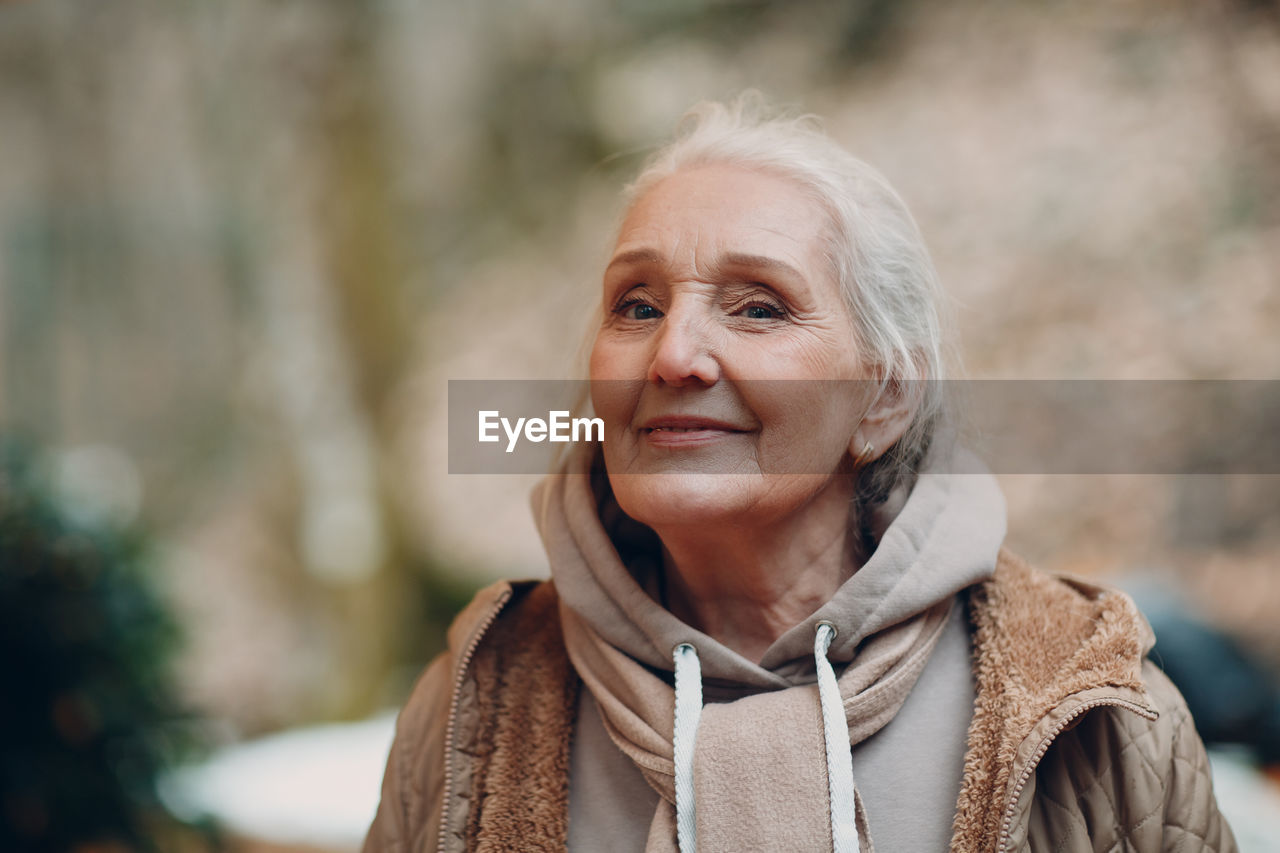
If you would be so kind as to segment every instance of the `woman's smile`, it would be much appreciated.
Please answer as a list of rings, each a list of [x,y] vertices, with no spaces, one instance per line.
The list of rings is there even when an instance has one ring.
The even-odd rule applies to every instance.
[[[638,430],[649,447],[666,450],[676,450],[696,448],[753,432],[751,428],[738,426],[721,420],[687,415],[664,415],[648,419]]]

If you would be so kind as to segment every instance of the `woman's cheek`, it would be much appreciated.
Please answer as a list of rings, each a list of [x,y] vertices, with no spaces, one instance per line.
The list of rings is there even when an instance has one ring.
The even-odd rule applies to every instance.
[[[606,378],[593,378],[591,382],[591,395],[594,413],[605,421],[606,440],[618,441],[629,431],[643,385],[643,380]]]
[[[629,339],[615,330],[604,329],[598,335],[592,351],[589,363],[589,370],[592,380],[610,380],[643,379],[647,372],[644,349],[639,340]]]

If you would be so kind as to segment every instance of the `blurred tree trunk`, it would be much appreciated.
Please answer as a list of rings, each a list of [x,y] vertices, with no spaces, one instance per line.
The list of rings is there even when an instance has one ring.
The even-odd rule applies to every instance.
[[[353,397],[373,435],[375,487],[371,497],[377,501],[386,543],[380,568],[369,579],[338,593],[336,603],[346,634],[346,669],[352,688],[348,694],[352,711],[376,703],[384,675],[403,659],[416,657],[411,647],[422,631],[420,606],[430,580],[417,571],[402,529],[404,515],[394,503],[394,486],[387,475],[395,471],[389,404],[406,368],[413,330],[406,309],[404,231],[399,224],[386,125],[387,112],[377,62],[381,7],[334,1],[327,6],[337,36],[315,81],[318,180],[316,227],[351,371]]]

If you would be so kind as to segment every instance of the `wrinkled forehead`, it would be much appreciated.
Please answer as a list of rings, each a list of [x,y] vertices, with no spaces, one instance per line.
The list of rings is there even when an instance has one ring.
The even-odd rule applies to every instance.
[[[650,184],[637,195],[621,222],[609,263],[648,256],[650,261],[665,260],[690,275],[703,275],[717,260],[753,257],[767,264],[770,258],[800,269],[807,276],[824,277],[836,273],[830,248],[836,231],[835,218],[817,194],[794,179],[760,168],[718,163],[682,169]]]

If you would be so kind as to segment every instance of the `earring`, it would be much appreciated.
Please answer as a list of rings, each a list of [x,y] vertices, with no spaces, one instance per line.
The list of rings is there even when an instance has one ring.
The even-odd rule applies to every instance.
[[[873,444],[867,441],[862,449],[855,458],[855,466],[859,468],[863,468],[873,460],[874,448]]]

